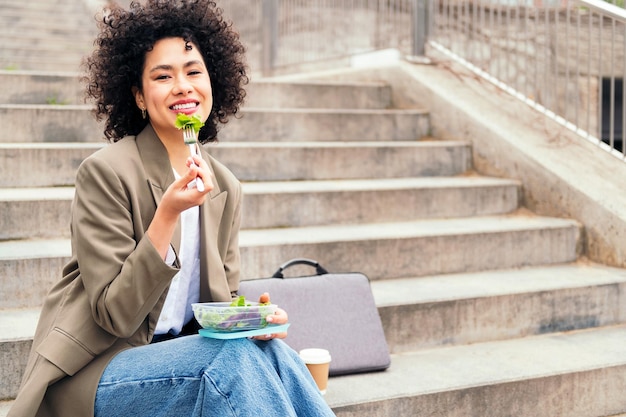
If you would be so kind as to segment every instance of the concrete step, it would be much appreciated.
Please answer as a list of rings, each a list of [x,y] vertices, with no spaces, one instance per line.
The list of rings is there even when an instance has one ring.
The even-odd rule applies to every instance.
[[[62,25],[72,22],[58,21],[53,24],[48,24],[33,31],[28,22],[19,22],[7,26],[6,22],[15,22],[12,17],[1,15],[0,20],[0,25],[4,25],[0,28],[0,43],[3,47],[3,53],[12,55],[19,59],[35,53],[57,52],[57,58],[81,58],[93,50],[92,42],[96,34],[94,22],[93,28],[81,28],[69,29]],[[76,17],[78,23],[82,23],[82,18]],[[50,22],[54,20],[43,18]],[[81,52],[77,56],[76,52]]]
[[[626,270],[580,261],[575,263],[549,266],[454,274],[372,281],[371,286],[381,318],[390,350],[396,354],[448,345],[457,345],[524,337],[534,335],[626,323],[626,315],[624,295],[626,288]]]
[[[31,44],[24,45],[24,39],[12,39],[6,36],[0,37],[0,68],[4,70],[40,70],[43,68],[53,71],[76,72],[81,71],[81,63],[84,57],[90,53],[93,48],[90,42],[83,43],[74,41],[76,39],[85,38],[94,38],[90,35],[80,34],[72,34],[70,41],[63,39],[49,39],[43,42],[38,39],[31,40]]]
[[[27,54],[23,54],[23,51],[14,51],[7,47],[0,49],[0,68],[6,70],[34,70],[42,68],[48,68],[51,70],[67,72],[74,71],[72,72],[80,71],[82,58],[86,54],[81,50],[76,51],[72,54],[62,51],[38,50],[34,50]]]
[[[427,136],[430,132],[428,111],[421,109],[404,110],[400,109],[382,110],[360,109],[276,109],[244,108],[241,119],[230,121],[220,132],[220,138],[231,141],[333,141],[339,138],[343,141],[405,140],[416,140]]]
[[[5,400],[15,398],[27,360],[39,315],[39,309],[30,309],[12,310],[4,308],[0,310],[0,330],[4,336],[0,336],[0,369],[2,369],[2,379],[0,379],[0,400]]]
[[[272,181],[377,178],[401,178],[415,176],[448,176],[459,175],[471,169],[471,146],[465,142],[423,140],[407,142],[398,141],[356,142],[223,142],[206,146],[209,152],[232,170],[241,181]],[[0,187],[32,187],[69,186],[74,184],[76,170],[83,159],[107,143],[0,143],[0,165],[4,173],[0,178]]]
[[[280,82],[261,80],[255,82],[251,82],[246,89],[247,93],[245,107],[260,108],[316,108],[339,109],[387,109],[392,107],[391,96],[391,89],[387,84],[373,82],[369,83],[308,82],[304,83],[292,82]]]
[[[573,264],[469,274],[372,282],[372,290],[385,327],[387,340],[393,354],[392,367],[384,373],[379,373],[332,378],[327,399],[336,407],[364,407],[363,402],[370,401],[376,410],[379,401],[393,402],[391,395],[384,390],[377,395],[372,391],[378,378],[406,378],[400,373],[398,365],[407,366],[424,379],[436,379],[432,385],[424,381],[417,385],[406,386],[401,392],[416,390],[410,395],[420,398],[435,391],[442,395],[459,384],[479,389],[487,374],[494,382],[527,378],[529,384],[535,377],[531,375],[552,361],[535,354],[541,347],[536,346],[524,356],[517,354],[518,344],[542,340],[541,338],[519,338],[547,331],[562,331],[571,329],[543,327],[544,320],[553,320],[555,315],[596,316],[597,320],[580,322],[578,329],[596,328],[599,334],[605,333],[607,325],[623,323],[622,303],[618,295],[626,284],[626,271],[592,264]],[[0,310],[0,361],[7,376],[0,384],[0,398],[12,398],[16,391],[38,317],[38,309],[6,310]],[[389,309],[389,304],[409,308],[419,303],[424,311],[433,309],[421,316],[407,314],[406,310],[397,309],[392,313]],[[446,367],[444,357],[449,359],[452,351],[474,361],[455,362],[460,368]],[[391,331],[388,319],[391,314],[399,326],[414,321],[410,327],[401,332]],[[510,375],[522,371],[528,363],[526,356],[530,362],[537,360],[542,364],[533,366],[533,372],[527,375]],[[496,346],[512,350],[509,364],[502,369],[499,361],[506,352]],[[418,344],[409,351],[398,342],[402,338],[417,340]],[[496,358],[497,365],[489,369],[481,369],[487,365],[481,362],[491,356]],[[581,357],[571,361],[572,371],[590,358]],[[419,357],[435,361],[423,369],[424,362],[413,363]],[[507,320],[521,313],[523,317],[511,327]],[[354,415],[406,415],[410,414],[383,413],[384,408],[375,413]],[[444,346],[436,350],[429,347],[457,343],[456,347]],[[564,335],[551,335],[546,338],[552,342]],[[434,333],[441,339],[437,344],[431,343]],[[466,337],[475,329],[481,337]],[[480,377],[473,383],[471,378],[479,370]],[[360,389],[349,389],[349,383],[355,383]],[[544,369],[548,376],[554,369],[550,366]],[[368,390],[362,399],[357,391]],[[511,415],[507,414],[466,414],[471,415]],[[531,331],[519,329],[526,324]],[[478,323],[488,325],[477,330]],[[455,371],[466,375],[451,376]],[[492,343],[499,339],[517,339],[504,341]],[[594,342],[602,346],[605,339]],[[443,384],[451,384],[448,389],[443,389]],[[463,338],[458,337],[461,330],[465,334]],[[540,415],[570,415],[549,413]],[[605,303],[603,297],[610,299],[610,303]],[[597,351],[596,355],[602,355],[603,349]],[[550,350],[564,343],[556,343]],[[510,333],[502,337],[509,328]],[[396,385],[389,392],[395,392]]]
[[[383,372],[337,377],[330,378],[326,399],[338,417],[377,416],[440,416],[455,417],[478,416],[507,416],[526,417],[549,416],[607,416],[626,412],[626,381],[623,376],[626,371],[626,325],[612,327],[450,347],[393,355],[391,367]]]
[[[94,48],[92,42],[96,35],[95,4],[88,5],[82,1],[61,1],[51,0],[47,2],[21,2],[13,0],[0,3],[0,68],[65,70],[78,71],[81,58]],[[59,10],[63,10],[62,18],[59,18]]]
[[[346,141],[393,140],[416,140],[426,136],[429,132],[428,114],[425,110],[293,109],[276,109],[246,108],[241,111],[241,118],[232,118],[219,134],[220,139],[230,141],[332,141],[339,139]],[[50,105],[0,104],[0,123],[4,128],[0,135],[0,142],[94,142],[102,139],[103,123],[95,121],[91,114],[92,107],[88,105]]]
[[[18,0],[0,0],[0,6],[4,9],[17,9],[26,12],[30,10],[34,11],[41,10],[45,11],[49,13],[58,12],[58,7],[65,6],[72,6],[68,13],[73,13],[79,10],[88,10],[93,8],[100,4],[104,4],[107,0],[34,0],[27,2],[21,2]]]
[[[0,187],[48,187],[73,186],[77,169],[83,160],[97,150],[107,145],[103,141],[98,143],[0,143],[0,164],[3,174],[0,178]]]
[[[0,240],[39,238],[69,237],[69,224],[71,204],[74,194],[74,189],[70,187],[58,187],[56,188],[25,188],[0,189]]]
[[[435,177],[383,179],[318,181],[261,182],[244,184],[243,229],[314,226],[318,225],[408,221],[418,218],[430,218],[479,216],[510,213],[518,208],[519,182],[491,178],[469,177]]]
[[[290,258],[304,257],[320,260],[329,270],[337,272],[363,271],[373,280],[463,272],[472,272],[572,262],[577,260],[581,235],[579,224],[571,220],[532,216],[520,211],[513,214],[453,219],[430,219],[400,222],[242,230],[240,236],[242,262],[241,279],[248,279],[271,276],[277,267]],[[70,254],[70,239],[35,239],[16,241],[0,241],[0,303],[4,306],[32,305],[42,298],[50,285],[58,279],[62,268]]]
[[[20,143],[37,142],[51,143],[58,142],[95,142],[103,140],[103,123],[98,122],[91,116],[92,105],[60,105],[0,104],[0,124],[5,125],[4,133],[0,133],[0,142],[16,142]]]
[[[429,219],[403,222],[248,230],[242,232],[240,240],[242,256],[242,275],[244,279],[271,275],[279,265],[291,258],[304,257],[320,260],[330,271],[365,271],[372,280],[462,272],[467,272],[552,264],[575,261],[579,255],[580,225],[572,220],[541,217],[528,214],[523,211],[515,214],[454,219]]]
[[[381,83],[355,83],[351,84],[327,82],[323,83],[319,82],[276,82],[261,80],[252,82],[246,87],[247,94],[244,106],[256,108],[309,108],[384,109],[391,107],[391,90],[389,86]],[[32,71],[15,71],[0,70],[0,84],[3,88],[3,94],[0,98],[0,104],[84,104],[84,87],[79,80],[79,74],[75,73]]]
[[[471,169],[472,165],[470,144],[466,142],[423,140],[412,141],[286,142],[220,142],[216,145],[209,146],[209,152],[232,170],[239,179],[246,181],[317,180],[328,179],[386,178],[430,176],[447,176],[458,175]]]
[[[289,227],[381,221],[405,221],[417,218],[457,217],[508,213],[518,208],[519,184],[515,181],[476,177],[434,177],[430,178],[408,178],[388,179],[243,183],[244,198],[242,229]],[[74,191],[73,187],[53,187],[49,188],[0,188],[0,240],[69,237],[69,218]],[[341,207],[341,210],[329,210],[330,207]]]
[[[2,11],[0,15],[0,23],[2,27],[0,34],[12,36],[18,39],[18,34],[24,35],[24,40],[20,45],[28,46],[30,39],[37,39],[46,40],[52,38],[70,41],[73,34],[83,33],[90,34],[95,37],[97,30],[95,12],[89,11],[77,1],[65,2],[69,4],[55,4],[51,2],[43,2],[37,3],[13,1],[6,4],[0,4]],[[81,41],[91,45],[91,38],[75,38],[74,42]],[[59,7],[63,10],[62,18],[59,18]]]
[[[79,75],[75,73],[56,72],[14,71],[0,70],[0,84],[4,92],[0,98],[0,103],[5,104],[83,104],[84,89],[79,80]]]

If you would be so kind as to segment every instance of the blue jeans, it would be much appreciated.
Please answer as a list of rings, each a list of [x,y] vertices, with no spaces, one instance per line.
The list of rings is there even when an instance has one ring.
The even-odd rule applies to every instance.
[[[168,417],[230,416],[271,417],[308,416],[335,416],[319,391],[308,370],[293,350],[280,340],[254,341],[246,338],[230,340],[216,340],[193,335],[129,349],[116,355],[105,370],[98,386],[95,403],[95,417],[133,416]]]

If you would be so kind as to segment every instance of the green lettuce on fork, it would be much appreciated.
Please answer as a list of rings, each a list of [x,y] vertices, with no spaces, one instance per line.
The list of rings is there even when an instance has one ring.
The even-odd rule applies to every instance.
[[[183,136],[184,144],[188,146],[192,157],[198,153],[196,148],[198,132],[205,124],[197,114],[190,116],[183,113],[178,113],[176,118],[175,125],[179,130],[183,130]],[[201,193],[205,190],[203,180],[199,177],[195,179],[195,185]]]
[[[178,113],[175,123],[175,127],[180,130],[191,127],[196,134],[197,134],[204,125],[204,123],[201,119],[199,115],[195,114],[191,115],[187,115],[183,113]]]

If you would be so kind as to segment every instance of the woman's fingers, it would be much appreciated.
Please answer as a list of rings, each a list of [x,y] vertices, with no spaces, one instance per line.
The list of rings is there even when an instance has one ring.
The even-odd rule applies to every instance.
[[[201,157],[194,155],[193,157],[189,157],[186,162],[189,169],[187,174],[189,175],[188,188],[195,188],[202,193],[207,193],[214,188],[212,173],[207,163]],[[196,180],[199,178],[202,183],[198,184]]]
[[[288,315],[286,311],[280,308],[277,308],[274,314],[270,315],[268,315],[267,320],[269,323],[276,324],[280,325],[285,324],[288,322]]]
[[[279,325],[288,323],[288,314],[282,308],[277,308],[274,314],[268,315],[266,319],[268,323]],[[252,339],[261,340],[268,340],[276,338],[280,339],[284,339],[288,336],[288,332],[280,332],[271,334],[252,337]],[[269,294],[265,293],[262,296],[267,294],[269,300]]]

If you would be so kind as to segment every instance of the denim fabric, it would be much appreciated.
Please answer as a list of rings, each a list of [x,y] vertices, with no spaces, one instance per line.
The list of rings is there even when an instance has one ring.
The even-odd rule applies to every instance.
[[[280,340],[254,341],[249,339],[219,340],[193,335],[173,339],[127,350],[117,354],[105,370],[98,387],[95,404],[95,417],[135,417],[148,416],[152,417],[249,416],[287,417],[292,416],[329,417],[335,415],[319,392],[308,370],[293,350]]]

